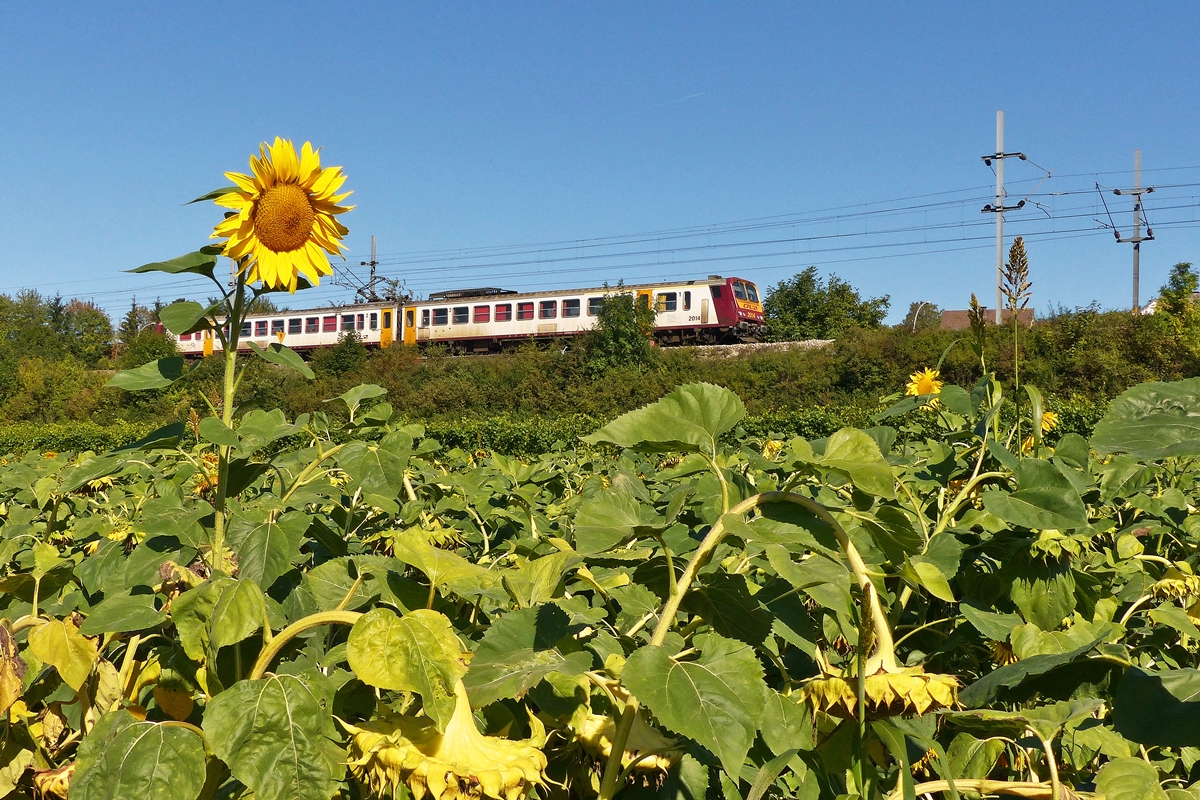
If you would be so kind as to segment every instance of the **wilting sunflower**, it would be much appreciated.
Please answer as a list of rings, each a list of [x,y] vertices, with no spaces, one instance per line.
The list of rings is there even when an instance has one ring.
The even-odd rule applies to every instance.
[[[906,396],[922,396],[939,394],[944,384],[940,379],[940,372],[936,369],[926,368],[910,375],[909,381],[906,387]]]
[[[1161,579],[1152,584],[1149,588],[1149,594],[1156,598],[1163,599],[1171,599],[1193,597],[1200,595],[1200,576],[1193,574],[1190,565],[1185,562],[1176,562],[1176,564],[1168,568]]]
[[[455,687],[456,708],[443,733],[439,733],[429,717],[392,716],[375,719],[357,726],[344,722],[340,723],[350,734],[348,765],[353,776],[375,797],[397,797],[400,784],[405,784],[415,800],[524,800],[535,785],[543,785],[547,760],[540,748],[545,743],[545,730],[537,717],[530,715],[531,739],[518,741],[483,735],[477,730],[465,688],[460,680]]]
[[[1056,412],[1050,411],[1046,411],[1042,413],[1041,428],[1042,433],[1048,433],[1052,431],[1057,427],[1059,420],[1059,416]]]
[[[628,735],[621,761],[622,768],[629,771],[628,782],[649,785],[659,785],[672,767],[680,762],[683,752],[677,741],[666,737],[646,722],[643,714],[639,712]],[[572,720],[577,738],[587,752],[602,763],[609,758],[616,733],[616,723],[608,716],[586,713]]]
[[[341,240],[349,231],[334,218],[354,207],[337,205],[351,193],[336,194],[346,179],[339,167],[321,168],[318,152],[306,141],[298,157],[292,141],[277,137],[272,145],[260,144],[260,157],[250,157],[252,176],[229,172],[225,175],[236,184],[236,189],[218,197],[214,202],[235,212],[215,227],[212,238],[227,238],[223,254],[238,261],[250,284],[261,280],[266,287],[296,290],[298,275],[302,273],[314,284],[318,284],[320,276],[333,274],[327,255],[341,255]]]

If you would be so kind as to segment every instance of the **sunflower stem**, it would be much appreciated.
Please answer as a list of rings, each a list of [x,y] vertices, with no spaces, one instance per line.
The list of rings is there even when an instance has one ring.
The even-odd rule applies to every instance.
[[[226,427],[232,427],[235,395],[237,387],[236,360],[242,322],[245,315],[245,275],[241,272],[238,276],[230,313],[227,318],[229,327],[224,349],[225,361],[223,402],[221,412],[221,420]],[[218,483],[214,505],[215,513],[210,568],[216,572],[224,572],[226,568],[225,545],[225,515],[227,490],[229,479],[229,462],[231,447],[222,444],[219,449]]]
[[[362,613],[344,610],[334,610],[315,613],[301,619],[285,628],[271,639],[269,644],[261,651],[247,679],[254,680],[261,679],[274,659],[288,642],[304,631],[323,625],[332,624],[340,624],[352,626],[362,617]]]
[[[822,505],[802,495],[777,491],[754,495],[729,509],[728,514],[739,517],[760,506],[775,502],[790,502],[803,507],[831,526],[864,595],[864,599],[876,633],[875,652],[867,663],[871,673],[881,666],[890,671],[899,669],[889,622],[885,613],[865,562],[840,524]],[[693,580],[727,533],[723,515],[710,529],[677,581],[676,588],[664,605],[650,645],[661,646],[673,625],[680,606]]]
[[[631,730],[638,711],[639,704],[636,698],[631,697],[626,701],[624,709],[615,729],[610,754],[604,768],[598,800],[612,800],[617,791],[621,773],[622,760]]]

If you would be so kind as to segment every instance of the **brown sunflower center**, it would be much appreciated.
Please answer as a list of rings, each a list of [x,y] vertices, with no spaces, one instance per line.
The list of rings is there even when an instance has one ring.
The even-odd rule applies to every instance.
[[[254,223],[255,235],[266,247],[275,252],[288,252],[301,248],[308,242],[315,219],[315,212],[305,190],[296,184],[277,184],[266,191],[258,201],[254,211]]]

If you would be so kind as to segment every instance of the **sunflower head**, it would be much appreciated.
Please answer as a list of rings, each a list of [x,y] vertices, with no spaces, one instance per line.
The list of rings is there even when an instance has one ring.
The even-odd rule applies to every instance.
[[[444,732],[439,734],[431,719],[424,717],[392,717],[369,722],[360,727],[342,723],[351,735],[348,765],[353,775],[377,797],[393,796],[401,783],[405,784],[414,799],[451,800],[523,800],[534,786],[543,784],[547,760],[540,748],[545,732],[536,718],[531,716],[532,740],[518,741],[482,735],[476,727],[462,681],[456,685],[456,709]]]
[[[212,238],[226,239],[223,254],[238,261],[249,282],[261,281],[266,288],[296,290],[300,273],[317,285],[321,275],[333,274],[327,255],[341,255],[341,240],[349,232],[335,217],[354,207],[337,205],[351,193],[337,194],[345,179],[340,167],[321,168],[319,154],[307,141],[298,156],[292,141],[277,137],[272,145],[261,144],[259,157],[250,157],[251,175],[230,172],[225,174],[235,185],[232,190],[217,197],[214,202],[233,211],[214,230]]]
[[[1167,569],[1162,578],[1150,586],[1149,593],[1157,599],[1174,599],[1190,597],[1200,595],[1200,577],[1193,574],[1189,565],[1185,562],[1177,562],[1174,566]]]
[[[775,439],[768,439],[763,445],[761,453],[764,458],[769,459],[773,459],[783,450],[783,442]]]
[[[901,715],[920,715],[928,711],[951,707],[957,702],[958,681],[956,676],[925,673],[921,666],[893,671],[882,670],[865,678],[864,683],[867,716],[873,718]],[[857,695],[856,678],[834,676],[814,679],[801,686],[798,692],[799,699],[807,702],[817,711],[844,718],[856,717]]]
[[[1059,422],[1059,416],[1056,412],[1050,411],[1046,411],[1042,413],[1041,428],[1042,433],[1048,433],[1054,430],[1057,426]]]
[[[643,715],[640,711],[635,718],[627,739],[621,762],[622,768],[631,770],[627,781],[632,784],[659,785],[673,766],[678,763],[683,754],[676,740],[667,738],[644,720]],[[573,722],[577,738],[584,750],[600,762],[607,761],[611,753],[617,725],[610,716],[587,713]]]
[[[989,640],[988,645],[993,660],[999,667],[1007,666],[1020,660],[1010,643],[994,640]]]
[[[939,394],[944,384],[940,379],[940,372],[936,369],[926,368],[920,371],[912,373],[906,386],[906,395],[915,397]]]

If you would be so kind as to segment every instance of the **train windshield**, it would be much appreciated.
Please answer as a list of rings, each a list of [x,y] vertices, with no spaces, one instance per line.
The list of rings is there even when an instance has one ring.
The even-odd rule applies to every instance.
[[[745,290],[749,301],[757,303],[760,302],[756,286],[748,281],[745,285]]]
[[[746,289],[745,284],[739,281],[734,281],[732,284],[733,291],[736,299],[741,300],[747,300]]]

